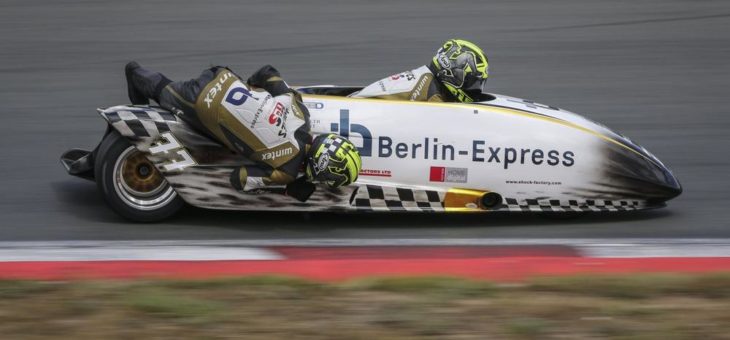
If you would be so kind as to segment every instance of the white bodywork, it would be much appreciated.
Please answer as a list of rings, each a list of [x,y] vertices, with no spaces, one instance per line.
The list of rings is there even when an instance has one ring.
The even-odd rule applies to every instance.
[[[494,95],[495,99],[481,104],[406,102],[310,95],[304,98],[310,112],[313,133],[333,132],[346,135],[360,148],[363,161],[363,171],[357,183],[387,186],[445,190],[460,188],[496,193],[522,201],[528,199],[569,201],[576,199],[576,195],[593,183],[604,181],[605,155],[603,151],[607,146],[621,149],[663,167],[654,157],[608,129],[571,112],[506,96]],[[582,199],[614,200],[624,198],[619,195],[598,196],[587,194]]]
[[[275,209],[313,211],[332,210],[418,211],[606,211],[633,210],[659,206],[682,192],[679,184],[666,167],[647,151],[605,127],[565,110],[506,96],[486,95],[484,102],[467,104],[419,102],[350,98],[344,96],[304,94],[304,101],[309,110],[312,134],[336,133],[347,137],[358,146],[362,159],[363,169],[356,184],[333,190],[321,186],[307,202],[299,202],[292,198],[273,193],[254,195],[236,192],[229,182],[229,173],[242,161],[191,129],[180,120],[154,121],[159,131],[148,129],[147,114],[142,108],[114,107],[101,112],[111,125],[132,141],[139,150],[147,152],[163,130],[169,130],[196,159],[197,164],[176,172],[166,171],[163,166],[174,160],[164,156],[152,155],[148,156],[184,200],[192,205],[212,209],[264,210]],[[498,194],[498,204],[487,204],[486,194]],[[129,127],[135,118],[143,121],[134,132]],[[127,120],[118,113],[131,111]]]

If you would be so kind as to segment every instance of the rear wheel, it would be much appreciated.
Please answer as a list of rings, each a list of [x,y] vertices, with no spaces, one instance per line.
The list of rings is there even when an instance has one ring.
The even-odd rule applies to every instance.
[[[140,222],[153,222],[162,220],[175,214],[184,206],[184,202],[145,155],[137,149],[115,131],[106,135],[100,146],[96,157],[95,176],[97,184],[107,202],[114,211],[128,219]]]

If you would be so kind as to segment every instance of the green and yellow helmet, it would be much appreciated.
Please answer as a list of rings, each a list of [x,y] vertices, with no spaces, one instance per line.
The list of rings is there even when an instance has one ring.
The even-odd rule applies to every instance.
[[[356,181],[361,168],[361,158],[355,145],[345,138],[335,134],[322,134],[315,138],[311,148],[307,156],[306,175],[310,181],[316,181],[324,183],[334,188],[350,184]]]
[[[477,46],[469,41],[458,39],[452,39],[447,41],[441,46],[432,60],[431,67],[434,72],[436,77],[459,102],[473,102],[484,89],[488,76],[488,59],[482,50]]]

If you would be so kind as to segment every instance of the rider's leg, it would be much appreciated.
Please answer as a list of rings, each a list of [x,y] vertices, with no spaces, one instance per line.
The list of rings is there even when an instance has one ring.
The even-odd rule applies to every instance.
[[[134,61],[129,63],[125,67],[125,72],[128,89],[128,95],[131,102],[136,105],[149,105],[149,98],[159,102],[159,95],[164,87],[171,83],[169,79],[160,73],[145,69]]]
[[[197,98],[205,87],[216,78],[216,68],[204,70],[199,77],[185,81],[177,81],[169,83],[167,86],[163,87],[159,93],[157,102],[163,107],[170,110],[183,120],[198,130],[210,136],[215,134],[210,130],[215,127],[207,127],[201,120],[201,115],[211,114],[212,112],[199,111],[196,107]]]
[[[195,105],[198,96],[205,86],[215,79],[218,68],[207,69],[197,78],[185,81],[171,81],[161,73],[145,69],[135,62],[129,62],[124,69],[127,78],[129,97],[134,105],[149,105],[149,99],[153,99],[162,107],[170,111],[200,132],[212,137],[211,131],[203,125],[199,118]]]

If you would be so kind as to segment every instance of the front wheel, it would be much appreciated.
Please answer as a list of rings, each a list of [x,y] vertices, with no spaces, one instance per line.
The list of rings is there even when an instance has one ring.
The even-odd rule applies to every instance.
[[[117,132],[113,131],[106,135],[100,146],[96,157],[95,170],[95,176],[97,184],[105,199],[112,209],[120,215],[133,221],[142,222],[154,222],[163,220],[175,214],[184,206],[184,202],[155,167],[143,153],[139,151]]]

